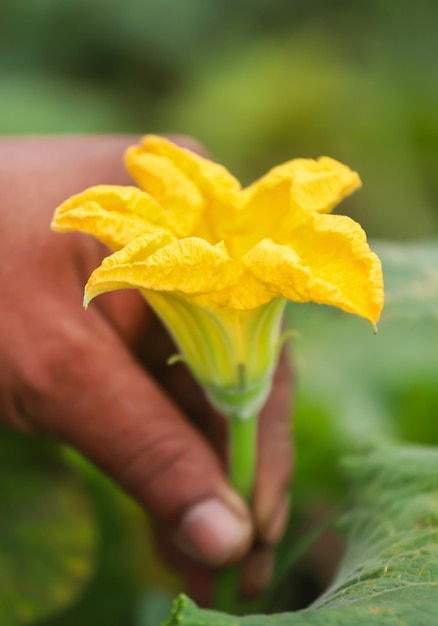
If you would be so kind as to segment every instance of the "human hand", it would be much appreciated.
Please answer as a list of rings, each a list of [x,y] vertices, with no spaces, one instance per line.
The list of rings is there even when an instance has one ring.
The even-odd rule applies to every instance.
[[[3,297],[0,306],[0,414],[9,424],[25,430],[49,432],[78,449],[134,495],[156,522],[160,544],[170,560],[185,572],[193,595],[204,603],[208,597],[212,569],[239,561],[244,562],[243,591],[259,592],[269,580],[273,546],[281,536],[287,516],[286,491],[291,465],[289,426],[290,379],[284,361],[277,370],[272,394],[260,418],[259,457],[255,493],[251,511],[228,484],[224,468],[224,422],[216,415],[183,365],[166,366],[165,362],[172,349],[167,336],[137,292],[127,291],[104,294],[85,312],[81,306],[84,283],[109,251],[93,239],[79,234],[58,235],[49,230],[53,209],[68,197],[96,184],[132,184],[122,165],[122,152],[136,137],[74,137],[45,139],[7,139],[0,142],[0,245]],[[141,365],[132,352],[142,344],[145,364]]]

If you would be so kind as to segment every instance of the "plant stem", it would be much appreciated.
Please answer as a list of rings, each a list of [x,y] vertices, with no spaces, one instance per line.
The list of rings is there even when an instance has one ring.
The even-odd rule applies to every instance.
[[[231,417],[229,421],[229,478],[230,482],[235,489],[242,497],[246,503],[250,504],[253,492],[256,465],[257,447],[257,416],[253,416],[248,419],[242,419],[238,417]]]
[[[248,419],[244,419],[234,416],[229,416],[229,478],[232,485],[248,505],[251,503],[254,485],[257,451],[257,429],[258,423],[257,414]],[[215,609],[229,612],[231,608],[237,599],[239,587],[241,570],[238,566],[233,566],[219,572],[217,576],[214,601],[213,605]]]

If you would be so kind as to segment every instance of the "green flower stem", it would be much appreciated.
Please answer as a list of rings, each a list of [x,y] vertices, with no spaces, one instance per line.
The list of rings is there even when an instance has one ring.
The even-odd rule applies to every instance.
[[[257,435],[258,419],[255,415],[246,419],[230,416],[229,421],[229,478],[232,485],[247,503],[251,503],[254,485],[257,455]],[[241,571],[240,567],[234,566],[218,572],[213,607],[218,610],[230,612],[238,596]]]
[[[257,429],[258,421],[256,415],[249,418],[244,419],[237,417],[231,417],[229,420],[229,479],[231,484],[247,503],[250,504],[253,492],[256,465],[257,447]]]

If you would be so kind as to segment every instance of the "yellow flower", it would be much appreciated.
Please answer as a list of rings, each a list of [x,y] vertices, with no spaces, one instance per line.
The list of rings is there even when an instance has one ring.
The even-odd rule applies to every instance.
[[[364,230],[349,217],[327,214],[335,205],[360,185],[358,174],[327,156],[317,160],[297,159],[279,166],[245,189],[224,167],[179,147],[162,137],[146,136],[140,145],[129,148],[125,156],[128,170],[141,187],[97,186],[69,199],[56,210],[52,227],[61,232],[77,230],[93,235],[115,251],[93,273],[86,286],[85,304],[100,293],[121,288],[138,288],[163,320],[179,346],[184,359],[220,410],[246,417],[259,410],[269,390],[277,357],[282,311],[286,300],[333,305],[365,318],[374,326],[383,306],[383,283],[380,260],[368,247]]]

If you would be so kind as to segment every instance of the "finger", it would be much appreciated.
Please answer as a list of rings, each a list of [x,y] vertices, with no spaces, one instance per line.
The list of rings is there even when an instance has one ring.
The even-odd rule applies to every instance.
[[[47,311],[38,310],[38,314],[57,322],[45,331],[44,348],[30,358],[27,350],[24,376],[27,392],[25,406],[27,418],[76,447],[134,494],[137,498],[175,538],[181,548],[194,559],[214,566],[238,560],[247,550],[252,540],[253,531],[251,517],[243,502],[227,483],[218,459],[201,435],[186,421],[185,417],[144,372],[98,313],[78,315],[73,319],[65,303],[51,302]],[[33,345],[43,345],[40,337]]]
[[[286,525],[288,516],[288,488],[291,475],[293,458],[290,413],[292,380],[284,350],[274,377],[273,390],[260,416],[258,439],[258,464],[256,482],[253,504],[256,523],[257,537],[269,544],[274,544],[279,541]]]
[[[95,305],[108,323],[124,342],[138,353],[139,347],[142,341],[146,328],[150,325],[153,314],[143,297],[135,290],[124,290],[117,292],[113,291],[103,294],[96,300]]]
[[[274,554],[272,548],[262,544],[256,544],[245,558],[242,568],[242,573],[240,587],[240,593],[243,598],[249,598],[254,597],[262,593],[268,586],[272,578],[274,567]]]

